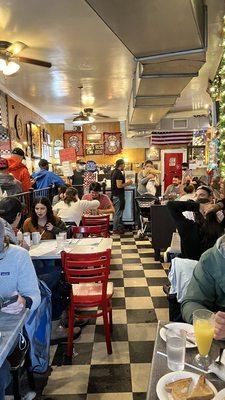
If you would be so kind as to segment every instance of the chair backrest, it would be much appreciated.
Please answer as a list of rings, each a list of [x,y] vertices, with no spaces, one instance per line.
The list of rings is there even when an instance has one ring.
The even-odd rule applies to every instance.
[[[61,252],[62,265],[66,276],[66,280],[71,284],[86,283],[93,283],[102,282],[102,300],[103,302],[106,298],[108,277],[110,272],[110,267],[111,249],[105,250],[107,251],[90,254],[80,254]]]
[[[109,227],[110,215],[102,215],[90,216],[86,215],[82,217],[82,224],[85,226],[89,226],[93,225],[95,226],[99,225],[104,226],[108,234],[109,230]]]
[[[153,248],[163,249],[168,247],[170,245],[172,237],[173,232],[175,232],[176,228],[175,223],[166,205],[152,205],[150,211],[151,209],[151,217],[152,239],[152,244]]]
[[[72,237],[76,237],[76,235],[81,234],[84,236],[82,237],[87,237],[90,235],[101,236],[106,237],[108,236],[108,232],[105,227],[104,225],[99,225],[95,226],[89,225],[91,226],[78,226],[80,227],[75,226],[71,226],[71,231]]]

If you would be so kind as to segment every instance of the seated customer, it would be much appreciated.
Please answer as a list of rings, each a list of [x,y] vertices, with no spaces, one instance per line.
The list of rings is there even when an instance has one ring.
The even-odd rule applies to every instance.
[[[185,185],[183,189],[184,193],[178,200],[181,201],[194,200],[195,196],[195,189],[194,185],[190,184],[186,184],[188,185]]]
[[[218,238],[224,233],[225,219],[219,215],[217,211],[224,210],[224,200],[214,205],[210,203],[212,197],[211,194],[211,188],[203,186],[197,189],[196,194],[196,201],[168,201],[167,206],[173,218],[181,239],[181,248],[182,258],[198,260],[204,251],[213,246]],[[188,211],[191,212],[188,217],[183,214]]]
[[[182,303],[182,313],[183,319],[189,323],[192,323],[193,312],[198,309],[207,309],[215,313],[215,334],[214,338],[218,340],[225,339],[225,281],[224,277],[225,257],[225,235],[218,239],[214,247],[209,249],[201,256],[200,260],[196,266],[191,280],[189,284],[185,298]]]
[[[12,244],[19,245],[23,247],[29,251],[29,247],[25,241],[23,240],[19,242],[17,237],[15,234],[15,230],[17,227],[20,221],[23,208],[24,208],[22,204],[17,198],[13,197],[6,197],[0,201],[0,217],[2,217],[2,220],[4,224],[5,230],[5,235],[9,238],[9,242]]]
[[[111,201],[108,196],[102,193],[101,192],[101,187],[100,183],[96,182],[92,182],[89,188],[89,194],[84,195],[81,200],[87,200],[89,201],[94,200],[98,200],[100,204],[99,208],[97,209],[97,213],[100,214],[113,214],[115,211],[114,207]],[[88,210],[85,212],[91,214],[91,210]]]
[[[64,196],[66,191],[68,187],[68,185],[63,185],[65,186],[60,186],[58,189],[58,194],[56,194],[53,198],[52,202],[52,206],[53,206],[59,202],[60,201],[64,199]]]
[[[65,193],[64,200],[62,200],[53,207],[53,209],[57,214],[64,222],[73,223],[75,222],[77,226],[79,226],[83,215],[88,209],[93,210],[97,210],[101,203],[97,200],[90,200],[92,201],[84,200],[79,200],[77,190],[74,188],[68,188]]]
[[[0,218],[0,276],[1,274],[0,283],[0,295],[3,299],[13,295],[18,294],[18,298],[16,302],[9,305],[1,309],[1,311],[10,314],[17,314],[22,311],[25,307],[33,311],[39,306],[41,300],[37,277],[30,257],[28,252],[20,247],[10,244],[4,241],[4,236],[5,234],[3,221]],[[9,384],[11,379],[10,374],[10,367],[7,359],[0,368],[0,399],[4,399],[5,390]]]
[[[33,232],[40,232],[42,240],[46,240],[55,239],[56,235],[60,232],[64,232],[67,230],[66,226],[63,221],[59,217],[54,215],[52,207],[49,199],[45,197],[36,198],[33,203],[31,211],[31,217],[26,219],[23,225],[23,231],[32,233]]]
[[[172,184],[169,185],[166,189],[164,193],[164,198],[169,200],[173,200],[177,198],[179,196],[181,188],[181,181],[180,177],[176,176],[174,176],[172,180]]]

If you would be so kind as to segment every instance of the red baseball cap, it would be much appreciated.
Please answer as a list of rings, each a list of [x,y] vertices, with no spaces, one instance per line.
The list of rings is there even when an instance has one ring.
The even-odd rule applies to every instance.
[[[6,159],[2,157],[0,157],[0,169],[7,169],[9,166],[7,159]]]

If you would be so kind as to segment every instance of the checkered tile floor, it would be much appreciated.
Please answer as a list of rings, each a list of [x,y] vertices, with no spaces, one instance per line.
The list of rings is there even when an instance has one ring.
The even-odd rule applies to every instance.
[[[120,237],[114,235],[113,242],[110,280],[114,283],[114,296],[112,301],[113,309],[113,328],[112,341],[113,355],[107,355],[104,336],[103,322],[100,318],[83,328],[82,334],[75,344],[76,357],[72,361],[72,365],[66,364],[64,356],[67,344],[60,344],[51,347],[51,357],[53,370],[43,393],[42,399],[79,400],[141,400],[146,398],[147,387],[151,364],[157,320],[168,320],[168,303],[161,286],[168,282],[166,272],[161,263],[154,261],[153,252],[149,240],[140,240],[131,233]]]

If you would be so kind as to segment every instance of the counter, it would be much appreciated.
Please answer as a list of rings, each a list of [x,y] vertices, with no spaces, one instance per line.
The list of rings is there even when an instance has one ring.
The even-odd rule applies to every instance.
[[[125,226],[126,225],[135,225],[136,217],[136,208],[135,203],[136,191],[136,187],[134,186],[130,186],[125,188],[125,208],[123,212],[123,215],[122,220]],[[111,189],[107,187],[105,192],[111,199]]]

